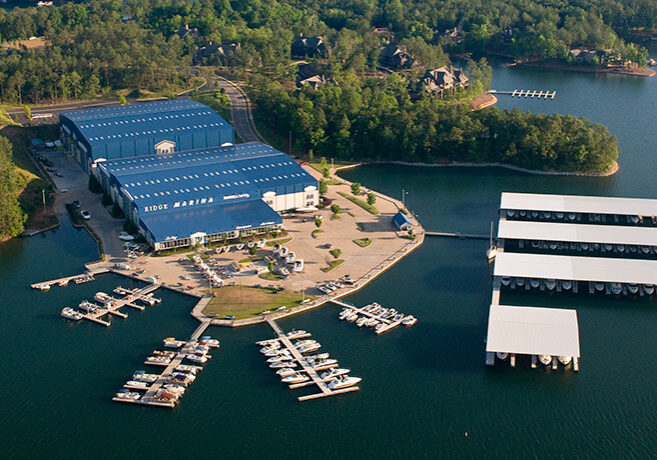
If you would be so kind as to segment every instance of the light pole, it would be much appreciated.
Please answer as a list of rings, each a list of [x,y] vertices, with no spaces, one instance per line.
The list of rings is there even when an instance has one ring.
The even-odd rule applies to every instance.
[[[405,196],[409,193],[403,189],[402,190],[402,208],[405,209],[406,209],[405,202]]]

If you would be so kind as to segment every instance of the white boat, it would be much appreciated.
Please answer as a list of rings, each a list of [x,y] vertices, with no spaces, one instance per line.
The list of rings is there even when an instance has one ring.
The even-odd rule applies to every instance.
[[[199,343],[203,343],[210,347],[217,348],[220,346],[220,341],[216,339],[214,339],[208,336],[204,336],[203,338],[202,336]]]
[[[564,280],[560,283],[562,283],[562,289],[566,291],[570,290],[572,287],[572,281],[568,280]]]
[[[616,246],[616,251],[620,253],[626,252],[625,251],[625,246],[621,244],[617,245]]]
[[[502,360],[506,360],[508,357],[508,353],[502,352],[496,352],[496,355],[498,359]]]
[[[257,242],[256,247],[260,249],[264,247],[266,243],[266,241],[265,239],[261,239]]]
[[[551,363],[552,359],[552,356],[550,355],[539,355],[538,358],[541,363],[546,366],[547,366]]]
[[[595,290],[599,292],[601,292],[605,290],[605,284],[601,282],[595,282],[594,285]]]
[[[637,294],[639,290],[639,286],[637,284],[631,283],[633,284],[628,284],[628,292],[633,295]]]
[[[641,252],[645,254],[649,254],[650,252],[650,247],[648,246],[641,246]]]
[[[570,356],[559,356],[558,359],[564,366],[568,365],[572,360],[572,357]]]
[[[361,316],[356,322],[356,324],[359,328],[364,326],[365,324],[369,319],[369,318],[365,316]]]
[[[119,234],[118,238],[122,240],[123,241],[132,241],[136,238],[134,236],[124,231]]]
[[[178,348],[184,345],[186,342],[181,340],[177,340],[174,338],[170,337],[163,340],[164,347],[171,348]]]
[[[208,361],[208,357],[206,356],[199,356],[195,354],[190,354],[185,357],[189,360],[189,361],[197,363],[203,364]]]
[[[284,383],[293,384],[297,383],[301,383],[309,380],[310,378],[306,375],[300,373],[296,373],[282,378],[281,381]]]
[[[284,258],[287,257],[288,251],[289,250],[285,247],[281,247],[278,253],[278,255],[280,258]]]
[[[353,313],[351,314],[344,319],[349,322],[353,322],[357,320],[358,319],[358,315],[357,313]]]
[[[567,216],[568,220],[572,221],[576,220],[577,216],[575,213],[569,213]]]
[[[277,362],[269,365],[269,367],[274,369],[283,368],[292,368],[297,367],[297,363],[295,362]]]
[[[509,286],[511,283],[511,278],[509,277],[502,277],[501,280],[501,284],[504,286]]]
[[[347,375],[343,375],[336,378],[328,383],[328,387],[332,390],[334,390],[351,387],[359,383],[363,379],[356,377],[351,377]]]
[[[63,308],[60,314],[64,317],[68,319],[74,320],[78,320],[82,319],[83,315],[79,312],[70,307],[66,307],[64,308]]]
[[[555,289],[556,285],[556,280],[554,279],[546,279],[545,281],[545,285],[547,289],[551,291]]]
[[[271,357],[283,355],[288,355],[290,352],[286,349],[273,349],[263,354],[267,357]]]
[[[40,290],[46,291],[50,289],[52,287],[48,284],[38,284],[40,285],[35,285],[34,288]]]
[[[531,288],[535,289],[539,288],[540,284],[540,280],[538,279],[530,279],[530,284]]]
[[[292,330],[286,334],[286,337],[289,339],[294,339],[298,338],[307,334],[308,333],[304,330]]]
[[[278,343],[279,341],[279,339],[267,339],[269,340],[264,340],[256,342],[256,345],[263,347],[267,347],[274,343]]]
[[[384,330],[388,325],[384,323],[378,323],[374,328],[375,332],[378,334],[382,333]]]
[[[589,245],[586,243],[582,243],[581,246],[581,250],[586,251],[590,250],[589,249]]]
[[[295,272],[302,272],[304,267],[304,263],[303,259],[298,259],[294,261],[294,265],[293,270]]]
[[[279,349],[281,346],[279,342],[274,342],[265,347],[261,348],[260,351],[262,354],[266,354],[268,352]]]
[[[281,368],[276,371],[276,374],[280,376],[280,377],[284,377],[295,374],[297,371],[289,367],[284,367],[286,368]]]
[[[565,215],[561,212],[557,212],[556,211],[555,216],[558,220],[563,220],[564,216]]]
[[[331,380],[337,377],[348,374],[350,371],[349,369],[339,368],[335,368],[323,373],[320,376],[321,379],[326,382]]]
[[[150,356],[146,358],[146,362],[150,363],[161,364],[167,364],[171,362],[171,358],[164,356]]]
[[[525,283],[525,279],[523,278],[517,278],[515,282],[517,287],[524,287]]]
[[[628,216],[628,221],[633,224],[637,224],[639,221],[640,220],[638,216]]]
[[[312,345],[308,345],[296,348],[299,352],[300,353],[307,353],[317,351],[322,346],[319,344],[314,344]]]
[[[256,243],[253,241],[249,241],[247,244],[247,246],[249,249],[255,247]]]
[[[507,217],[513,218],[515,214],[514,210],[507,210],[506,213]]]
[[[102,303],[106,303],[111,302],[112,298],[107,294],[103,292],[97,292],[94,296],[94,300],[95,300]]]
[[[236,249],[238,250],[242,250],[244,248],[244,244],[242,243],[240,243],[236,245]]]
[[[269,363],[280,362],[291,361],[294,359],[291,355],[287,354],[289,355],[280,355],[271,357],[267,359],[268,364]]]
[[[305,360],[310,362],[312,361],[323,360],[329,358],[329,353],[318,353],[320,354],[312,355],[305,357]]]
[[[133,375],[132,380],[137,381],[151,383],[155,382],[160,376],[156,374],[148,374],[144,372],[146,371],[136,371]]]
[[[290,251],[287,255],[286,258],[286,263],[291,265],[294,264],[295,260],[295,253]]]
[[[99,306],[94,304],[87,301],[82,301],[77,307],[81,309],[88,312],[94,312],[98,310]]]
[[[621,283],[611,283],[611,284],[610,288],[612,293],[615,295],[620,295],[622,292],[622,287]]]
[[[408,315],[410,316],[406,316],[402,321],[402,324],[406,326],[412,326],[417,323],[418,319],[411,315]]]
[[[351,309],[345,309],[339,314],[339,318],[340,320],[344,320],[353,313],[353,310]]]
[[[276,255],[280,252],[282,246],[279,244],[275,244],[272,251],[273,254]]]
[[[144,381],[140,381],[130,380],[131,381],[127,381],[126,384],[127,386],[143,388],[145,389],[149,387],[148,383]]]
[[[320,370],[327,367],[327,366],[331,366],[335,365],[339,362],[338,361],[334,359],[325,359],[321,360],[317,360],[309,361],[308,364],[314,369],[318,369]]]
[[[297,347],[305,345],[309,345],[319,343],[315,340],[311,339],[307,339],[303,340],[300,340],[293,344]]]
[[[654,285],[647,284],[643,284],[641,287],[645,295],[652,295],[654,292]]]
[[[174,369],[179,372],[196,373],[199,368],[195,366],[185,365],[181,364]]]

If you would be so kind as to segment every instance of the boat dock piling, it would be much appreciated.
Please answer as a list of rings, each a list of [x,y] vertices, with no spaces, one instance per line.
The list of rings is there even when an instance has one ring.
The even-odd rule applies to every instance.
[[[172,382],[171,378],[172,374],[188,355],[194,353],[194,349],[198,343],[198,339],[210,324],[210,321],[203,321],[197,328],[189,339],[175,354],[168,363],[162,363],[146,362],[146,364],[163,366],[165,368],[158,377],[156,381],[146,387],[134,386],[126,384],[122,387],[128,389],[146,391],[139,399],[129,399],[116,396],[112,398],[112,401],[152,406],[167,407],[173,408],[179,399],[165,401],[156,399],[156,395],[164,386]],[[197,371],[203,370],[203,366],[189,366]],[[215,348],[219,345],[207,345]]]
[[[341,389],[333,390],[328,385],[320,376],[315,368],[308,363],[300,352],[274,320],[267,318],[266,321],[277,335],[280,342],[290,353],[293,358],[301,367],[303,372],[307,374],[311,379],[311,381],[288,385],[290,389],[294,389],[307,386],[315,385],[322,391],[319,393],[298,397],[299,401],[311,400],[360,390],[358,386],[353,386]],[[297,338],[310,337],[311,333],[298,336]],[[324,369],[328,369],[333,367],[337,367],[337,364],[325,366]]]

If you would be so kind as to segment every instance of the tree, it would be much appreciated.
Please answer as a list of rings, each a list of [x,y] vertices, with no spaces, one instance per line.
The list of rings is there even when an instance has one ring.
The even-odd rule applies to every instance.
[[[330,207],[331,210],[334,215],[336,215],[340,213],[340,206],[336,204],[332,204]]]
[[[328,186],[326,181],[322,179],[322,180],[319,181],[319,191],[320,195],[324,195],[326,194],[328,190]]]
[[[127,100],[125,96],[123,95],[119,95],[118,98],[120,105],[125,105],[127,104]]]
[[[248,249],[249,254],[253,256],[257,254],[258,247],[254,246]]]
[[[16,236],[22,232],[24,228],[24,224],[27,218],[26,214],[21,209],[18,197],[20,190],[20,179],[15,166],[11,160],[12,156],[12,145],[6,137],[0,135],[0,240]]]
[[[361,192],[361,184],[357,182],[355,182],[351,184],[351,191],[353,195],[359,195]]]
[[[325,178],[329,178],[330,176],[330,172],[328,168],[326,167],[324,167],[323,170],[323,177]]]
[[[269,262],[268,265],[268,270],[269,272],[273,272],[274,270],[274,264],[273,262]]]
[[[26,104],[23,108],[26,116],[29,121],[32,121],[32,113],[31,108],[27,105]]]
[[[374,205],[376,201],[376,197],[374,193],[372,192],[368,192],[367,195],[367,203],[370,205]]]
[[[341,250],[336,248],[329,251],[330,254],[336,259],[338,259],[339,258],[341,254]]]
[[[320,166],[322,169],[326,169],[327,167],[327,161],[325,157],[321,157],[320,162]]]
[[[320,228],[322,224],[322,219],[316,218],[314,220],[315,227]]]

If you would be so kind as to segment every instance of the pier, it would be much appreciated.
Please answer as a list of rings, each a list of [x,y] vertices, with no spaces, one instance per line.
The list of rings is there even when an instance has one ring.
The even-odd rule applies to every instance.
[[[294,389],[312,385],[316,385],[320,389],[320,393],[298,397],[298,401],[303,401],[341,394],[360,390],[358,386],[354,386],[346,388],[335,390],[330,389],[327,383],[321,378],[316,369],[308,364],[304,357],[274,320],[267,318],[266,321],[277,335],[280,342],[290,353],[293,358],[301,367],[303,372],[305,372],[312,381],[289,385],[290,389]],[[336,364],[325,367],[325,369],[338,366]],[[303,337],[310,337],[309,333]]]
[[[526,97],[541,99],[539,98],[548,99],[553,99],[556,95],[556,90],[551,91],[525,90],[521,90],[515,89],[512,91],[489,90],[488,92],[492,94],[503,94],[510,95],[513,97]]]
[[[93,281],[95,276],[101,274],[110,272],[110,268],[98,268],[96,269],[88,270],[84,273],[70,276],[63,277],[46,281],[35,283],[30,284],[30,287],[34,289],[43,289],[46,285],[48,288],[54,285],[66,285],[70,282],[78,279],[82,281],[79,282],[84,282]]]
[[[142,311],[146,308],[133,302],[140,299],[160,287],[160,283],[155,283],[143,288],[125,292],[131,292],[122,299],[111,297],[101,306],[97,304],[92,304],[97,307],[97,311],[87,311],[87,313],[82,314],[82,318],[108,327],[111,325],[111,322],[102,318],[109,315],[117,316],[125,319],[129,316],[119,310],[125,306]]]
[[[480,234],[472,234],[456,232],[453,233],[449,232],[430,232],[428,231],[424,233],[426,236],[439,237],[447,237],[463,239],[469,239],[488,240],[490,235]]]
[[[395,321],[393,318],[383,318],[375,313],[380,311],[379,309],[375,312],[366,311],[366,308],[375,304],[366,305],[365,307],[357,307],[344,301],[333,299],[330,301],[335,304],[351,310],[355,314],[376,320],[380,323],[384,324],[384,326],[375,330],[376,335],[380,335],[402,324],[403,321],[407,316],[400,313],[402,318]]]
[[[112,398],[112,401],[152,406],[166,407],[173,408],[177,401],[164,401],[156,399],[156,396],[165,384],[172,383],[171,376],[175,369],[182,364],[183,361],[189,354],[194,352],[194,347],[198,344],[198,339],[210,324],[210,321],[203,321],[197,328],[189,339],[175,354],[169,363],[159,364],[166,367],[159,376],[157,380],[147,387],[137,387],[124,384],[124,388],[145,391],[145,393],[138,399],[126,399],[116,396]],[[202,369],[202,366],[191,366],[198,371]],[[155,363],[147,362],[147,364],[157,364]]]

